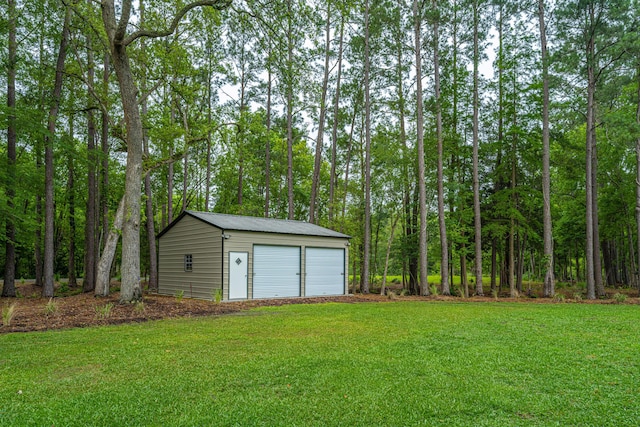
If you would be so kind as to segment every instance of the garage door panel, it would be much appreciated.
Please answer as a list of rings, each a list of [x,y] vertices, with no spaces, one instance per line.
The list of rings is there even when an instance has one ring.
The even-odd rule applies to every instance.
[[[289,297],[296,296],[300,296],[300,247],[280,246],[256,245],[254,247],[253,272],[253,298]]]
[[[323,248],[306,248],[305,257],[305,266],[306,278],[305,296],[337,295],[344,295],[345,271],[345,254],[343,249]]]

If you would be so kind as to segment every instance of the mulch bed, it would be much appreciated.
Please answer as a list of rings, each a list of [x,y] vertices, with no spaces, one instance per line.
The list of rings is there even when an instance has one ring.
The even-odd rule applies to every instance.
[[[550,299],[524,297],[516,299],[509,298],[473,297],[467,299],[445,296],[422,297],[416,296],[396,296],[391,298],[374,294],[327,297],[256,300],[217,303],[210,301],[165,296],[151,293],[145,294],[142,305],[119,303],[119,293],[114,293],[108,297],[96,297],[92,294],[79,294],[71,296],[57,297],[50,300],[39,296],[41,289],[31,284],[17,284],[18,293],[23,297],[15,298],[0,298],[0,309],[16,304],[14,314],[9,326],[0,323],[0,333],[40,331],[46,330],[140,322],[168,318],[207,316],[214,316],[240,312],[263,306],[279,306],[291,304],[313,304],[331,302],[351,303],[404,301],[413,300],[423,301],[490,302],[496,301],[507,302],[552,303]],[[590,303],[613,304],[613,299],[590,301],[584,300],[580,303]],[[640,304],[640,298],[630,296],[624,304]],[[47,304],[52,304],[54,308],[47,310]],[[108,316],[103,314],[108,310]]]

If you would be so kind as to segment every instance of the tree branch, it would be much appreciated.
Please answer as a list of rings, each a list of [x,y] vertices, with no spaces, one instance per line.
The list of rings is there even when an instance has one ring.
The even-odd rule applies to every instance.
[[[143,30],[136,31],[123,40],[122,45],[127,46],[140,37],[156,38],[163,37],[170,35],[174,32],[184,15],[191,10],[198,7],[208,6],[213,7],[218,10],[222,10],[231,5],[232,0],[197,0],[183,7],[176,15],[168,28],[159,31]]]
[[[121,7],[121,15],[115,32],[113,42],[117,43],[121,41],[125,38],[126,29],[130,19],[131,11],[131,0],[123,0]],[[125,46],[126,46],[126,43],[121,43]]]

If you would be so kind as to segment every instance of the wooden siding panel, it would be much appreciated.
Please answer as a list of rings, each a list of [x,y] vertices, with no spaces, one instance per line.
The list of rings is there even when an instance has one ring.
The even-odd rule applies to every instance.
[[[222,243],[221,230],[187,215],[185,216],[160,238],[159,245],[159,294],[174,295],[180,291],[184,291],[184,296],[203,299],[211,299],[216,289],[221,289],[222,275]],[[184,258],[185,254],[191,254],[193,258],[193,269],[189,272],[184,271]]]

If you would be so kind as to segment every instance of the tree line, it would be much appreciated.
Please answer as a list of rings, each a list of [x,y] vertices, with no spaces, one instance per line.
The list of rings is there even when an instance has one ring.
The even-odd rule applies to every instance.
[[[305,220],[353,235],[349,270],[361,292],[368,292],[378,276],[398,275],[408,293],[429,295],[428,274],[439,274],[438,292],[483,295],[482,277],[490,277],[491,289],[507,285],[512,296],[522,292],[524,279],[544,281],[543,295],[554,296],[556,281],[585,281],[587,298],[603,297],[606,286],[640,286],[640,4],[634,0],[567,0],[562,2],[497,0],[352,0],[281,0],[113,1],[8,0],[0,29],[4,104],[0,108],[3,133],[0,206],[2,226],[3,296],[16,296],[15,280],[34,277],[44,296],[53,296],[55,276],[66,276],[73,287],[81,276],[84,291],[106,296],[113,273],[121,277],[121,301],[141,299],[143,277],[151,289],[158,285],[155,235],[186,209]],[[454,288],[452,276],[460,276],[460,287]]]

